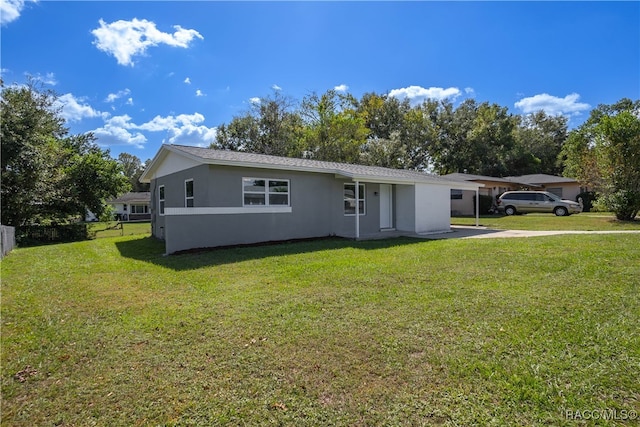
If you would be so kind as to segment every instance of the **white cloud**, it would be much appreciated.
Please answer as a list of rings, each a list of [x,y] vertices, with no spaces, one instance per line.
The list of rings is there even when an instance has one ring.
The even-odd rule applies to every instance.
[[[189,84],[190,86],[191,82],[189,77],[186,77],[184,81],[185,84]]]
[[[66,120],[72,122],[79,121],[85,118],[106,117],[107,113],[100,112],[89,105],[85,103],[85,98],[76,98],[72,93],[67,93],[57,98],[55,106],[61,108],[61,112],[60,115]]]
[[[126,102],[127,105],[133,105],[133,98],[129,97]]]
[[[258,97],[253,97],[249,99],[249,101],[250,103],[256,105],[254,104],[259,104],[261,103],[261,99]]]
[[[26,2],[23,0],[0,0],[0,25],[4,26],[4,25],[14,21],[19,18],[24,7]],[[27,0],[27,2],[35,2],[35,0]]]
[[[33,80],[38,81],[42,83],[47,85],[54,86],[58,84],[58,82],[55,77],[55,73],[50,72],[43,76],[39,73],[35,75],[29,75]]]
[[[175,32],[172,34],[159,31],[155,23],[145,20],[134,19],[130,21],[119,20],[108,24],[103,20],[99,20],[100,27],[93,30],[92,33],[96,39],[93,44],[99,49],[114,56],[120,65],[134,65],[132,57],[145,54],[148,48],[164,44],[175,47],[188,48],[190,43],[196,38],[203,39],[202,35],[193,29],[184,29],[178,25],[174,26]]]
[[[345,84],[340,84],[342,85],[335,86],[334,89],[335,91],[340,92],[345,92],[350,88]]]
[[[545,93],[530,97],[524,98],[514,104],[516,108],[520,109],[525,113],[532,113],[542,110],[549,115],[578,115],[582,112],[591,108],[589,104],[578,102],[580,95],[576,93],[569,94],[563,98],[556,97]]]
[[[475,91],[474,89],[470,87],[466,87],[464,90],[465,93],[470,96],[474,96],[475,95]]]
[[[144,144],[147,140],[145,136],[139,132],[132,133],[129,129],[136,127],[130,122],[131,118],[127,115],[115,116],[105,121],[105,125],[92,131],[98,142],[101,146],[120,145],[131,145],[137,148],[143,148]]]
[[[112,117],[105,121],[105,125],[93,131],[101,145],[132,145],[139,148],[148,140],[142,132],[165,132],[167,136],[162,142],[166,143],[203,146],[208,146],[216,139],[217,127],[210,128],[202,124],[205,118],[201,113],[193,114],[183,114],[175,116],[157,116],[145,123],[139,125],[132,122],[131,116],[125,115]]]
[[[118,91],[117,93],[112,93],[108,94],[108,95],[104,102],[111,103],[118,99],[128,95],[131,93],[129,89],[127,87],[126,89]]]
[[[412,105],[420,104],[428,99],[439,100],[450,98],[454,99],[460,96],[461,92],[458,88],[452,87],[444,89],[436,87],[424,88],[420,86],[411,86],[404,88],[394,89],[389,92],[389,96],[401,99],[408,99]]]
[[[198,97],[202,97],[207,95],[205,94],[199,89],[196,90],[196,96]]]
[[[279,86],[275,84],[273,86],[272,84],[272,89],[276,91],[279,91],[283,89]]]

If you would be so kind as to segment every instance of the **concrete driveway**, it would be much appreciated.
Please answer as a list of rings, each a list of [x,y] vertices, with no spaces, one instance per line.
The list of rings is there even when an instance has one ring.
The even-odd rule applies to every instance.
[[[516,230],[502,230],[490,229],[486,227],[464,226],[451,226],[451,232],[428,234],[421,234],[420,237],[431,239],[440,239],[459,238],[463,239],[482,238],[515,238],[570,234],[640,234],[640,230],[622,230],[600,231],[576,231],[572,230],[560,231],[538,231]]]

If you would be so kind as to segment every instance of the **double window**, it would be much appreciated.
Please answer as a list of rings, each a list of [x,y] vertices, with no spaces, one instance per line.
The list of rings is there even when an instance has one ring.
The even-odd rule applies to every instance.
[[[355,184],[344,183],[344,215],[355,215],[356,203]],[[365,184],[359,184],[358,201],[358,207],[359,215],[365,215],[366,197]]]
[[[162,185],[158,187],[158,189],[159,211],[160,215],[164,215],[165,207],[165,187],[166,186]]]
[[[193,207],[194,205],[194,184],[193,179],[189,179],[185,181],[185,207]]]
[[[148,212],[148,205],[131,205],[131,214],[147,214]]]
[[[243,206],[290,206],[290,184],[289,180],[277,179],[251,178],[243,178]]]

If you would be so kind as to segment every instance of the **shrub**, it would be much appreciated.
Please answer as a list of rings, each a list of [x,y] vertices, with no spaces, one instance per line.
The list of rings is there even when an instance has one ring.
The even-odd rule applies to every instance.
[[[95,233],[90,232],[87,224],[81,223],[76,224],[54,225],[30,225],[17,227],[16,232],[16,241],[19,246],[33,246],[41,244],[78,241],[87,240],[91,239]]]

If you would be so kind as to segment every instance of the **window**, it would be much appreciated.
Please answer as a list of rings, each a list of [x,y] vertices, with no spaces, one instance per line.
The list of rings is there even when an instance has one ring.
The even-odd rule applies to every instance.
[[[243,206],[290,206],[289,191],[289,180],[254,178],[243,178]]]
[[[131,214],[144,214],[148,213],[148,206],[146,205],[131,205]]]
[[[355,193],[355,184],[344,184],[344,215],[355,215],[356,196]],[[359,215],[365,215],[365,205],[366,207],[365,198],[366,198],[365,185],[363,184],[359,184],[359,192],[358,196],[359,204]]]
[[[462,190],[456,189],[451,189],[451,200],[458,200],[463,198],[463,194]]]
[[[165,205],[165,186],[163,186],[165,185],[159,186],[158,190],[159,200],[159,211],[160,215],[164,215]]]
[[[185,181],[185,207],[193,207],[194,205],[194,194],[193,179],[190,179]]]

